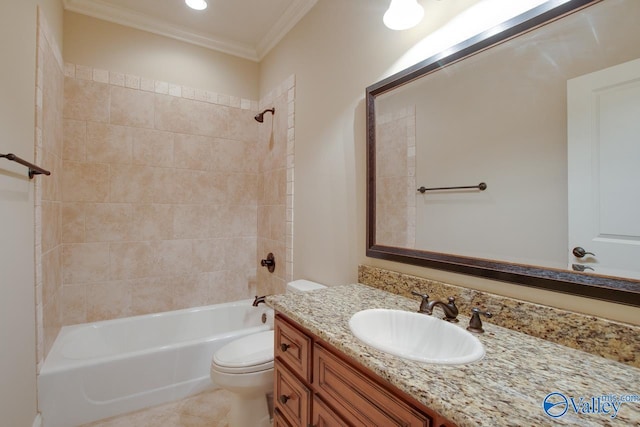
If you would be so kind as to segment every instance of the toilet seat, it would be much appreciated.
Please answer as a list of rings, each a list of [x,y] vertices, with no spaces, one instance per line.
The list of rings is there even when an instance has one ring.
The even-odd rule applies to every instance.
[[[212,364],[212,369],[224,373],[237,374],[259,372],[273,368],[274,360],[274,331],[270,330],[248,335],[230,342],[214,353]]]

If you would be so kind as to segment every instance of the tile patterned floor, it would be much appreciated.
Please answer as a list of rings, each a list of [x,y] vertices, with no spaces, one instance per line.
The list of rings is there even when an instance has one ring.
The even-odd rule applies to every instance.
[[[230,408],[230,393],[224,390],[218,390],[207,391],[180,401],[168,403],[163,405],[103,420],[81,426],[82,427],[228,427],[228,415]]]

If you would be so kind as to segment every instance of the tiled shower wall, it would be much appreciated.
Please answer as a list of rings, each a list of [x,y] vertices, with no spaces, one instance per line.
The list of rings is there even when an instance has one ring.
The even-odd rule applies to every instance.
[[[377,184],[376,211],[376,243],[385,245],[411,248],[415,247],[416,201],[416,179],[415,175],[416,165],[415,106],[411,106],[393,111],[376,117],[377,126],[376,141],[376,180]]]
[[[269,148],[258,142],[258,124],[253,118],[257,109],[257,102],[104,70],[66,64],[64,95],[64,138],[62,184],[63,296],[62,319],[65,325],[230,301],[250,297],[256,293],[257,237],[260,162]]]
[[[275,108],[275,114],[266,113],[263,123],[259,125],[259,145],[267,149],[260,163],[260,175],[258,205],[258,256],[263,260],[270,251],[274,254],[276,263],[275,271],[271,273],[265,268],[258,268],[258,295],[284,293],[286,283],[293,278],[293,253],[292,249],[293,235],[293,178],[295,81],[293,75],[281,85],[266,96],[261,102],[260,112],[267,108]]]
[[[50,31],[43,14],[38,7],[36,79],[36,117],[35,162],[51,172],[51,176],[39,175],[34,178],[35,186],[34,200],[35,208],[35,269],[37,328],[37,359],[40,364],[50,348],[61,327],[62,275],[61,261],[62,253],[61,212],[62,212],[61,179],[63,140],[63,93],[64,81],[62,57],[58,46]]]

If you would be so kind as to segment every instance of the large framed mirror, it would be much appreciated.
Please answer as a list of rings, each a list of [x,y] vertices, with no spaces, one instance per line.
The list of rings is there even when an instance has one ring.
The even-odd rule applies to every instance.
[[[640,305],[640,0],[572,0],[547,2],[506,23],[366,88],[367,128],[367,256],[632,305]]]

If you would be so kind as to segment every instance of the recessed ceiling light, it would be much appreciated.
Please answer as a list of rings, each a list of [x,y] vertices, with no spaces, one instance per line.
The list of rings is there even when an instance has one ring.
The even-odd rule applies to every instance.
[[[204,0],[185,0],[185,3],[191,8],[195,10],[203,10],[207,8],[207,2]]]

